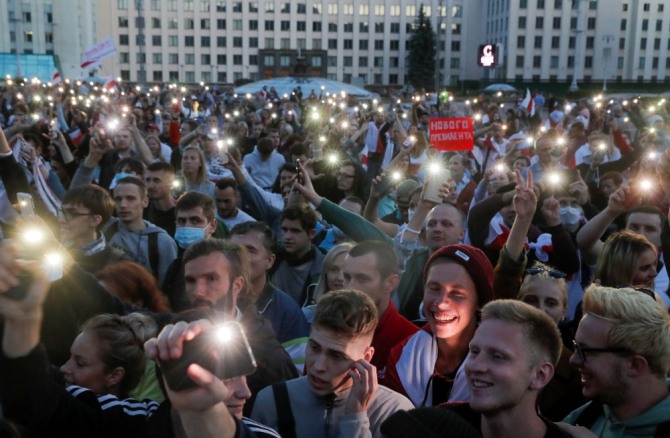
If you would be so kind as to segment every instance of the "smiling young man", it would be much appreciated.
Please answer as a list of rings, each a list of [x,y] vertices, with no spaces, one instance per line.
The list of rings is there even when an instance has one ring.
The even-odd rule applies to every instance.
[[[670,317],[666,309],[648,294],[629,288],[617,289],[592,285],[584,295],[583,308],[584,316],[580,322],[575,337],[575,350],[569,362],[579,370],[582,377],[582,393],[590,402],[576,410],[566,417],[565,422],[582,426],[582,428],[567,427],[577,437],[670,437],[670,382],[666,377],[670,369]],[[592,433],[584,434],[584,427],[588,428]]]
[[[342,290],[328,293],[318,301],[306,353],[307,375],[263,390],[259,393],[252,415],[253,419],[278,430],[282,436],[314,437],[330,436],[344,437],[365,436],[381,437],[380,425],[394,411],[413,408],[411,402],[404,397],[384,387],[377,387],[376,368],[369,363],[375,353],[371,343],[377,320],[377,310],[371,298],[361,292],[352,290]]]
[[[469,346],[469,353],[465,361],[464,368],[470,391],[469,404],[463,403],[446,404],[441,406],[455,411],[481,432],[483,437],[518,436],[521,430],[525,438],[546,438],[567,436],[553,423],[537,414],[536,405],[541,390],[550,382],[561,351],[561,337],[555,322],[543,312],[518,300],[495,300],[482,308],[482,320]]]

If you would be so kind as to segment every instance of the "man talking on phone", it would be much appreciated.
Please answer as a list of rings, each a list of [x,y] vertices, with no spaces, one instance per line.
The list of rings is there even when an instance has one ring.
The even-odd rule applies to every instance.
[[[306,376],[289,381],[275,384],[262,390],[257,397],[252,414],[252,419],[275,429],[285,438],[296,437],[336,436],[341,437],[366,436],[381,437],[380,427],[382,422],[395,411],[412,409],[413,405],[407,398],[383,386],[378,386],[376,368],[370,362],[374,353],[371,343],[378,320],[376,307],[372,299],[360,291],[350,290],[341,290],[328,293],[318,301],[306,351]]]

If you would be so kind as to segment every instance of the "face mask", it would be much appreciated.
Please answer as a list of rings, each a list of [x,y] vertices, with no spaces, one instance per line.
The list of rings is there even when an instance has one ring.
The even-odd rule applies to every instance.
[[[185,249],[192,244],[205,238],[205,228],[181,227],[176,229],[174,238],[178,245],[183,249]]]
[[[332,226],[333,234],[335,237],[335,238],[339,240],[348,238],[347,237],[347,236],[342,230],[335,226]]]
[[[110,184],[109,189],[114,189],[118,184],[121,179],[128,177],[133,177],[134,175],[128,173],[120,172],[122,173],[117,173]]]
[[[581,208],[577,207],[560,207],[560,214],[561,220],[564,224],[569,226],[574,225],[578,223],[581,217],[582,212]]]
[[[412,218],[415,212],[414,209],[408,209],[408,222],[411,221]]]

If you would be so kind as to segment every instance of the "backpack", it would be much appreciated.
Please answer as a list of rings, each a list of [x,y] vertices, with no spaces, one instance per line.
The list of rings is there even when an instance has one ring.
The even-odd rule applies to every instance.
[[[159,261],[158,240],[158,233],[149,233],[148,236],[148,245],[149,261],[150,269],[154,276],[158,276]],[[110,242],[113,237],[119,230],[119,222],[117,221],[107,228],[103,233],[105,237],[106,242]]]

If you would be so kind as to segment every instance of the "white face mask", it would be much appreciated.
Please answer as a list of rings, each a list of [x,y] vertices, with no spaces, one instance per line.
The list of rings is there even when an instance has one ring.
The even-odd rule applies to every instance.
[[[560,214],[561,220],[564,225],[571,226],[577,224],[581,218],[582,214],[582,209],[579,207],[560,207]]]

